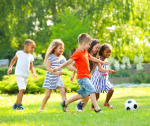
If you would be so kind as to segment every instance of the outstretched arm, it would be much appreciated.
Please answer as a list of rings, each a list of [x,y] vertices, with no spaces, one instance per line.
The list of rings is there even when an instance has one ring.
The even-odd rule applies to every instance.
[[[72,59],[70,59],[58,67],[54,68],[53,71],[54,72],[55,72],[62,68],[63,67],[67,66],[73,62],[75,60]]]
[[[108,65],[108,62],[107,61],[103,61],[94,57],[90,55],[90,56],[89,60],[95,62]]]
[[[18,58],[17,59],[17,55],[15,55],[11,61],[11,62],[7,71],[7,75],[8,74],[12,72],[12,68],[14,64]]]
[[[31,62],[30,65],[30,69],[32,73],[32,74],[36,79],[37,77],[37,76],[34,69],[33,64],[33,62]]]
[[[101,64],[99,63],[97,63],[98,68],[100,72],[107,73],[109,72],[109,70],[102,68]]]
[[[114,70],[108,70],[111,74],[115,74],[117,72]]]

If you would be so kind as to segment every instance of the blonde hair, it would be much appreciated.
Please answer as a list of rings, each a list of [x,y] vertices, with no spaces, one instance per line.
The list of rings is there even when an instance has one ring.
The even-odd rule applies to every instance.
[[[79,35],[78,38],[78,43],[80,44],[84,42],[88,42],[91,41],[92,43],[92,39],[87,33],[83,33]]]
[[[54,49],[58,47],[61,43],[62,46],[64,44],[61,39],[54,39],[50,44],[46,52],[44,61],[44,65],[48,64],[47,63],[48,58],[50,54],[54,53]]]

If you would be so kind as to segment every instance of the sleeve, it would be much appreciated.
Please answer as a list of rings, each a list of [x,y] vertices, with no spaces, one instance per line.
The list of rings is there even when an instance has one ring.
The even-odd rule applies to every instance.
[[[52,55],[49,55],[48,60],[50,62],[52,62],[53,58]]]
[[[87,51],[88,55],[88,58],[91,56]]]
[[[78,59],[79,58],[79,54],[81,53],[78,53],[77,51],[75,52],[74,53],[70,58],[74,60]]]
[[[32,54],[31,57],[31,61],[29,62],[33,62],[34,60],[34,58]]]
[[[20,51],[18,51],[16,52],[17,58],[18,58],[20,54]]]
[[[62,65],[65,61],[66,63],[66,59],[63,55],[62,58],[60,62]]]

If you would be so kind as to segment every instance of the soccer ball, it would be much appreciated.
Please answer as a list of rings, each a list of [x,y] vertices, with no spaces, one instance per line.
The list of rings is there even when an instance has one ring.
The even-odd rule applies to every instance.
[[[124,106],[125,110],[137,110],[139,106],[138,105],[138,104],[135,100],[131,99],[130,99],[126,101]]]

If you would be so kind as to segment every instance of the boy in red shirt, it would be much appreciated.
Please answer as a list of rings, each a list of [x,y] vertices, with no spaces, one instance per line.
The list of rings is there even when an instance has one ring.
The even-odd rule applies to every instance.
[[[90,75],[89,60],[95,62],[103,64],[107,64],[109,63],[105,61],[105,62],[98,59],[90,55],[87,51],[90,46],[91,42],[92,42],[92,38],[86,33],[83,33],[78,36],[78,40],[79,46],[69,60],[53,70],[54,72],[57,71],[63,67],[68,65],[75,61],[75,62],[77,69],[77,80],[80,86],[80,88],[81,89],[77,90],[78,94],[65,101],[61,102],[61,103],[63,110],[64,111],[65,111],[65,107],[71,103],[77,100],[85,98],[88,94],[89,95],[92,102],[94,106],[95,110],[93,110],[97,113],[100,113],[101,111],[100,107],[99,107],[97,102],[96,99],[96,92],[94,88],[91,83],[90,79],[91,73]]]

